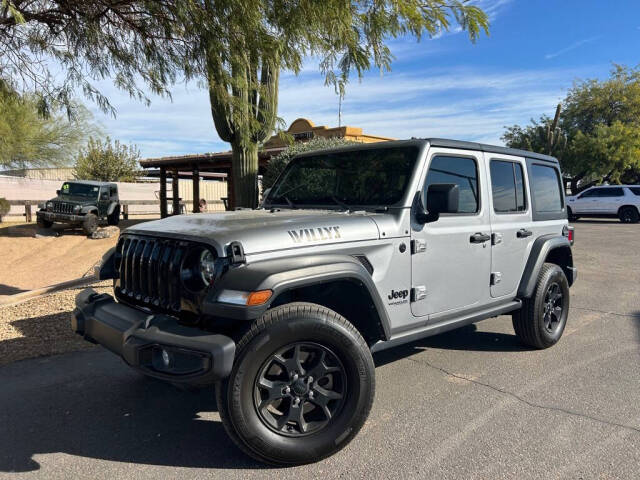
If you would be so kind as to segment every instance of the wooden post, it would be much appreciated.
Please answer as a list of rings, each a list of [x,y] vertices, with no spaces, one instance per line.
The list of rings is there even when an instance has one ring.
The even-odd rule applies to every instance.
[[[180,214],[179,187],[179,173],[177,169],[173,171],[172,181],[173,203],[173,215],[178,215]]]
[[[227,180],[227,210],[234,210],[235,204],[234,200],[233,177],[232,168],[228,169]]]
[[[26,222],[28,223],[32,222],[32,214],[31,205],[29,201],[28,200],[25,204],[25,212]]]
[[[124,220],[128,220],[129,216],[129,205],[127,204],[125,204],[121,207],[123,207],[122,213],[123,217]],[[166,201],[165,203],[165,211],[166,209]]]
[[[167,218],[167,199],[166,176],[166,167],[160,167],[160,212],[161,218]]]
[[[193,187],[193,213],[199,213],[199,199],[200,201],[199,182],[200,180],[198,167],[194,166],[192,171]]]

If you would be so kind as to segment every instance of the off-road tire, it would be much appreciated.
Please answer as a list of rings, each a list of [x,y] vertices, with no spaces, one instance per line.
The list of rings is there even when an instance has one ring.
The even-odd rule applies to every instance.
[[[562,269],[557,265],[550,263],[543,263],[532,298],[523,299],[523,307],[512,315],[512,322],[517,337],[526,345],[539,349],[544,349],[550,347],[559,341],[565,328],[569,309],[569,287],[567,279]],[[552,285],[556,285],[562,296],[562,306],[561,313],[557,316],[558,321],[550,330],[546,325],[545,307]]]
[[[92,213],[87,213],[84,218],[82,224],[82,228],[84,233],[88,236],[92,235],[96,231],[98,227],[98,219],[96,215]]]
[[[296,465],[314,462],[333,454],[345,446],[355,437],[367,418],[373,402],[375,386],[375,370],[370,351],[365,341],[353,325],[334,311],[313,303],[291,303],[271,309],[255,322],[237,343],[234,366],[229,377],[216,385],[216,396],[219,412],[226,431],[241,450],[257,460],[274,465]],[[341,362],[346,380],[346,388],[341,407],[319,431],[295,437],[287,436],[285,432],[275,432],[261,416],[255,403],[256,382],[270,360],[280,351],[303,341],[329,348]]]
[[[113,212],[109,215],[108,214],[107,221],[108,225],[114,226],[118,226],[120,218],[120,206],[116,206]]]
[[[637,208],[632,206],[625,206],[620,209],[619,214],[619,218],[622,223],[638,223],[640,220],[640,215]]]
[[[578,220],[580,218],[574,214],[573,213],[571,208],[569,207],[567,207],[568,220],[571,222],[574,222]]]
[[[41,217],[38,217],[37,219],[37,223],[38,227],[45,229],[48,229],[52,227],[53,223],[53,222]]]

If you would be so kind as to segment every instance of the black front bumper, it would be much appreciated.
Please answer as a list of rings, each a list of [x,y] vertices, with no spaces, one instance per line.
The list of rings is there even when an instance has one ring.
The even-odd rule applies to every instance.
[[[78,215],[61,213],[38,210],[35,215],[40,218],[40,217],[48,221],[54,222],[67,223],[82,223],[85,215]]]
[[[97,293],[90,287],[78,294],[71,321],[73,330],[88,340],[101,345],[124,359],[126,363],[148,375],[169,381],[201,385],[210,384],[229,375],[232,367],[235,353],[235,342],[228,337],[180,325],[175,317],[162,314],[151,314],[116,302],[110,295]]]

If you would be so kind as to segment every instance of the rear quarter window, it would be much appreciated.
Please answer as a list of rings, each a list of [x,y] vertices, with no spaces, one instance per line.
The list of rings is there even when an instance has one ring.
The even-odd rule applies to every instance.
[[[556,166],[530,162],[529,167],[530,189],[531,193],[534,213],[534,220],[543,220],[562,219],[566,217],[564,209],[564,200],[562,192],[562,183],[559,171]]]
[[[640,187],[630,187],[631,192],[637,196],[640,196]]]

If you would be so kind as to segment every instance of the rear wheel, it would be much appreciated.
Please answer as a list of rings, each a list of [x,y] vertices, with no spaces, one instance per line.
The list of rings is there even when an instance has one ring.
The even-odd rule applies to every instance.
[[[512,315],[513,326],[516,334],[522,342],[534,348],[543,349],[554,345],[561,337],[566,324],[569,308],[569,284],[563,271],[557,264],[545,263],[541,269],[533,296],[523,300],[522,308]]]
[[[119,224],[120,210],[120,206],[116,206],[114,210],[107,218],[108,225],[116,226]]]
[[[637,208],[630,206],[625,206],[620,209],[619,214],[619,218],[621,222],[626,223],[638,223],[640,220],[640,215]]]
[[[98,225],[98,219],[96,215],[92,213],[87,213],[83,219],[82,228],[84,233],[88,236],[92,235],[97,229]]]
[[[318,305],[307,303],[293,303],[274,308],[264,314],[238,342],[235,363],[230,377],[217,385],[216,391],[219,412],[226,430],[237,445],[249,455],[261,461],[277,465],[293,465],[315,462],[340,450],[356,435],[366,420],[374,398],[374,365],[368,346],[353,325],[335,312]]]

